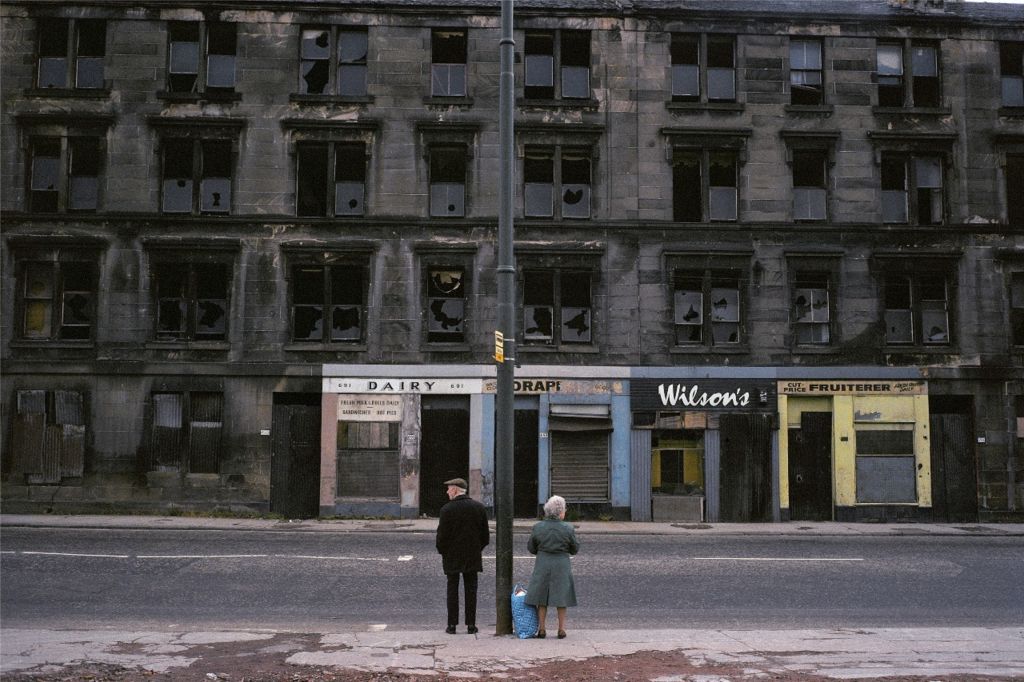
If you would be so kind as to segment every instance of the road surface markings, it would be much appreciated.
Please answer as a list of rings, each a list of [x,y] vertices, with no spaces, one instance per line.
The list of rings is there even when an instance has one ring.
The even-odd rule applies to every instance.
[[[528,555],[524,556],[513,556],[513,559],[518,560],[535,559],[534,555]],[[496,559],[496,556],[492,555],[487,555],[482,557],[484,559]]]
[[[346,556],[330,556],[308,555],[287,555],[279,554],[274,556],[278,558],[308,559],[319,560],[339,560],[362,561],[369,561],[390,562],[389,558],[354,557]]]
[[[801,557],[691,557],[695,560],[724,561],[776,561],[783,562],[787,561],[802,562],[855,562],[864,561],[864,558],[823,558]]]
[[[102,554],[80,553],[46,552],[40,551],[23,551],[20,553],[27,555],[61,556],[74,557],[110,558],[130,558],[130,555]]]
[[[401,562],[405,562],[410,561],[413,559],[413,555],[402,555],[397,558],[397,561]]]
[[[217,559],[240,558],[264,558],[269,555],[263,554],[238,554],[236,555],[138,555],[134,558],[141,559]]]

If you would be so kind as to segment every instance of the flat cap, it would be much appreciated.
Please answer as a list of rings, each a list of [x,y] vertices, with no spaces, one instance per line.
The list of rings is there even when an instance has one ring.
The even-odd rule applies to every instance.
[[[455,486],[464,489],[468,489],[468,486],[466,480],[462,478],[455,478],[445,481],[444,484],[446,486]]]

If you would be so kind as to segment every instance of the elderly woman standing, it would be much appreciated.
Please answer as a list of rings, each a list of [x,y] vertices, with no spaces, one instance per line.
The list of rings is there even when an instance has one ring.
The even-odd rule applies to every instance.
[[[573,576],[571,570],[570,555],[575,555],[580,547],[572,525],[563,521],[566,510],[565,500],[557,495],[551,497],[544,505],[545,519],[535,524],[528,542],[528,550],[537,557],[532,575],[527,590],[526,603],[537,606],[540,626],[537,637],[546,638],[545,622],[548,607],[553,606],[557,608],[558,628],[558,639],[565,638],[566,607],[577,605]]]

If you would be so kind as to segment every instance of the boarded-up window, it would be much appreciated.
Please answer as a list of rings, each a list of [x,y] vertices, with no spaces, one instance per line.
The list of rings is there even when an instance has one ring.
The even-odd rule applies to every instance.
[[[551,439],[551,493],[572,502],[606,502],[610,499],[609,482],[610,471],[609,458],[609,435],[611,424],[607,405],[553,405],[548,426]]]
[[[858,503],[916,503],[916,471],[914,451],[914,433],[912,424],[879,424],[875,425],[856,425],[856,495]]]
[[[149,471],[176,470],[191,473],[219,473],[220,450],[223,425],[223,394],[215,392],[194,392],[190,393],[156,393],[152,395],[149,459]]]
[[[16,393],[16,412],[13,425],[11,475],[22,478],[26,484],[58,484],[64,479],[82,477],[84,468],[85,419],[83,394],[75,391],[62,391],[29,390]]]
[[[399,451],[399,424],[392,422],[339,422],[337,442],[337,495],[341,497],[371,498],[397,500],[400,496]]]

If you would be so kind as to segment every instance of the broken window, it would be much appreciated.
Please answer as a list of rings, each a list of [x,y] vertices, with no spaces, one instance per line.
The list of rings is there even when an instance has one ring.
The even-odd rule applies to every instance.
[[[795,105],[819,105],[824,103],[824,98],[822,64],[822,44],[820,40],[790,39],[790,60],[791,103]]]
[[[466,72],[467,52],[467,31],[463,29],[433,29],[432,34],[431,95],[437,97],[464,97],[467,93],[467,76]]]
[[[342,96],[363,96],[367,95],[368,57],[368,35],[366,29],[344,29],[338,31],[338,94]]]
[[[577,152],[563,151],[561,157],[561,215],[565,218],[589,218],[591,201],[591,177],[590,158]]]
[[[198,22],[171,21],[168,25],[168,73],[167,88],[170,93],[199,93],[234,92],[236,81],[237,32],[235,23],[219,22],[204,23]]]
[[[878,43],[876,50],[876,66],[879,106],[892,107],[901,107],[904,103],[904,71],[903,66],[902,43]]]
[[[528,343],[565,344],[589,344],[593,342],[592,324],[592,275],[590,271],[546,269],[542,270],[523,270],[523,339]]]
[[[528,99],[589,99],[591,95],[590,82],[591,62],[590,31],[567,30],[562,32],[548,31],[528,31],[525,36],[524,97]],[[559,76],[556,93],[555,67],[557,63]]]
[[[554,170],[554,160],[551,150],[527,149],[524,161],[524,216],[529,217],[540,217],[549,218],[553,216],[553,201],[555,189]]]
[[[895,153],[883,152],[881,163],[881,190],[883,223],[907,223],[925,225],[943,224],[944,220],[943,177],[943,165],[941,157],[936,155],[911,156]]]
[[[430,151],[429,165],[430,203],[430,217],[463,217],[465,213],[466,191],[466,149],[462,147],[432,147]]]
[[[1005,172],[1005,183],[1007,203],[1007,220],[1009,224],[1018,227],[1024,225],[1024,154],[1008,154],[1006,158]]]
[[[99,180],[101,165],[101,141],[99,137],[32,137],[30,141],[29,168],[29,211],[37,213],[87,211],[96,211],[99,201]]]
[[[430,267],[427,272],[427,340],[431,342],[452,343],[465,341],[466,288],[465,283],[465,270],[460,267]]]
[[[543,32],[527,32],[525,36],[524,97],[530,99],[551,99],[555,98],[554,77],[554,55],[555,33],[548,31]]]
[[[51,260],[46,262],[30,261],[22,263],[21,302],[22,317],[20,330],[22,339],[55,341],[60,340],[86,341],[92,339],[95,313],[96,267],[92,261]]]
[[[793,281],[792,317],[797,345],[827,345],[831,342],[830,325],[831,318],[830,305],[830,280],[828,272],[798,272]]]
[[[105,87],[104,70],[106,39],[106,21],[98,19],[70,19],[42,18],[37,23],[38,38],[36,83],[39,88],[54,88],[61,89],[71,87],[78,89],[101,89]]]
[[[735,221],[738,216],[738,155],[730,150],[677,149],[673,153],[673,220],[694,222],[705,221]]]
[[[301,216],[351,216],[364,214],[366,159],[366,144],[359,142],[311,142],[299,144],[297,148],[297,181],[296,196],[297,214]]]
[[[178,261],[157,263],[153,268],[156,305],[156,339],[161,340],[225,340],[227,333],[228,299],[230,267],[224,263],[183,263]]]
[[[186,473],[219,473],[221,444],[223,425],[223,394],[218,392],[164,392],[152,394],[150,409],[150,433],[147,471],[180,471]]]
[[[592,186],[590,153],[584,149],[537,147],[527,147],[524,161],[524,216],[531,217],[589,218],[591,214],[591,198]],[[554,197],[560,197],[556,215]]]
[[[936,45],[914,41],[912,42],[879,42],[876,47],[876,79],[878,87],[878,105],[882,107],[940,107],[941,101],[938,50]]]
[[[1024,107],[1024,42],[1005,42],[1000,44],[1001,101],[1003,107]]]
[[[16,411],[13,420],[13,431],[9,459],[10,474],[17,483],[31,485],[48,485],[59,484],[68,479],[81,478],[84,472],[85,434],[85,396],[82,392],[63,390],[22,390],[15,393]]]
[[[168,138],[162,139],[162,205],[164,213],[230,213],[232,181],[234,158],[232,141],[224,139]]]
[[[673,34],[671,38],[670,53],[672,68],[672,87],[671,92],[673,101],[698,101],[700,97],[700,36],[696,34]]]
[[[793,204],[793,216],[795,221],[821,221],[827,218],[827,152],[819,150],[792,151]]]
[[[299,68],[299,94],[333,95],[343,97],[365,97],[367,93],[368,71],[368,33],[364,27],[305,27],[301,32]]]
[[[715,346],[736,344],[740,343],[741,307],[741,292],[739,274],[729,270],[704,270],[676,269],[673,275],[673,315],[676,345],[710,345]]]
[[[906,274],[891,274],[886,276],[884,284],[884,296],[886,335],[886,343],[894,345],[948,345],[951,341],[950,323],[949,319],[950,299],[948,278],[944,275]]]
[[[302,342],[337,343],[355,343],[364,340],[365,316],[365,267],[352,262],[344,264],[320,265],[297,265],[292,268],[291,292],[292,300],[292,340]]]
[[[729,36],[690,34],[672,34],[670,52],[672,67],[672,101],[679,102],[716,101],[735,101],[735,61],[734,38]],[[706,90],[706,98],[701,96]]]
[[[1010,291],[1010,318],[1011,340],[1012,344],[1018,346],[1024,345],[1024,272],[1015,272],[1011,274]]]

